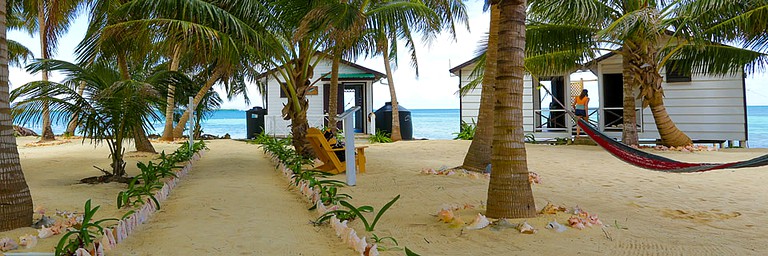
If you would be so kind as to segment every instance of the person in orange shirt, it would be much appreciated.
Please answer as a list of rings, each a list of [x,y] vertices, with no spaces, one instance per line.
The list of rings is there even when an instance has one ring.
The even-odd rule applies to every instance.
[[[578,118],[582,119],[588,122],[588,102],[589,104],[588,89],[583,89],[580,95],[575,98],[572,104],[575,114]],[[576,129],[576,137],[580,136],[581,129],[577,124]]]

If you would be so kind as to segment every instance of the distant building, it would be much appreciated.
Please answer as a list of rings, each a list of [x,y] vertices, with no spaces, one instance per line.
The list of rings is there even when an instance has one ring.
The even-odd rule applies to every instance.
[[[375,132],[370,121],[368,120],[367,115],[375,111],[372,106],[373,98],[373,83],[386,76],[381,73],[345,60],[342,60],[339,70],[338,108],[336,114],[341,113],[346,109],[355,106],[360,106],[361,110],[354,116],[356,132],[370,134]],[[329,91],[330,87],[330,75],[332,60],[323,54],[318,54],[318,58],[324,58],[316,65],[311,82],[318,81],[310,90],[306,97],[309,102],[309,108],[307,115],[309,125],[313,127],[322,127],[327,125]],[[280,82],[272,74],[278,70],[273,69],[256,78],[266,83],[266,104],[267,114],[265,118],[265,133],[272,135],[285,136],[290,134],[290,120],[284,120],[281,112],[284,105],[288,102],[287,97],[280,87]],[[350,97],[345,99],[345,94]]]
[[[679,128],[695,141],[702,142],[718,141],[739,142],[743,146],[747,140],[747,125],[744,74],[741,70],[734,75],[712,76],[701,74],[684,75],[672,73],[663,68],[660,73],[664,79],[662,85],[665,94],[664,103],[669,116]],[[597,76],[598,92],[589,91],[590,95],[598,95],[599,107],[589,109],[590,120],[604,133],[615,138],[621,138],[623,118],[623,95],[622,56],[610,53],[589,62],[587,66]],[[524,129],[526,133],[532,133],[538,138],[546,138],[569,137],[575,129],[575,123],[571,118],[567,118],[564,110],[558,105],[542,106],[542,101],[550,102],[553,96],[547,94],[541,89],[537,89],[531,77],[526,74],[523,102]],[[572,100],[584,86],[583,81],[570,81],[570,75],[540,78],[550,83],[552,94],[566,106],[570,106]],[[636,110],[639,136],[641,140],[655,140],[660,138],[650,108],[641,109],[641,103],[638,99]],[[460,97],[461,120],[470,123],[477,120],[480,102],[481,86]],[[474,79],[470,74],[478,59],[474,58],[449,70],[460,79],[459,87],[463,86]]]

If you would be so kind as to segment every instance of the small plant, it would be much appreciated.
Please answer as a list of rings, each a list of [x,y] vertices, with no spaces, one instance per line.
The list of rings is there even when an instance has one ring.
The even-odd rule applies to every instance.
[[[155,197],[153,191],[157,189],[161,189],[163,185],[163,182],[141,183],[144,185],[138,186],[135,185],[139,182],[138,176],[131,181],[127,190],[119,192],[117,198],[117,205],[118,209],[123,207],[136,205],[138,204],[142,204],[146,201],[145,198],[150,198],[154,202],[158,209],[160,208],[159,202]]]
[[[365,230],[370,232],[374,230],[375,226],[382,215],[401,197],[398,195],[381,208],[381,209],[376,215],[373,222],[369,223],[366,218],[362,214],[362,212],[373,212],[373,208],[371,206],[355,207],[349,203],[345,201],[341,201],[340,204],[346,207],[351,211],[356,214],[365,225]]]
[[[372,233],[370,238],[372,242],[373,243],[378,244],[377,248],[381,251],[401,250],[403,249],[398,247],[399,245],[396,239],[390,236],[384,237],[380,237],[375,234]],[[383,244],[386,240],[390,240],[393,245],[394,246],[388,247],[383,245]]]
[[[536,139],[534,134],[532,133],[528,133],[527,135],[526,133],[524,139],[526,143],[529,143],[536,144]]]
[[[103,233],[103,228],[100,224],[106,221],[117,221],[119,219],[111,218],[94,221],[93,217],[100,207],[99,205],[91,209],[91,201],[90,199],[86,201],[84,208],[84,214],[82,223],[78,229],[65,233],[59,241],[55,249],[55,255],[73,255],[78,248],[87,248],[92,245],[96,236]],[[71,239],[68,239],[73,236],[75,236]]]
[[[353,220],[358,215],[354,211],[350,210],[337,209],[335,210],[329,211],[322,215],[312,222],[315,225],[319,225],[326,221],[330,220],[331,217],[335,216],[340,221],[349,220]],[[374,209],[370,206],[363,206],[355,210],[369,212]]]
[[[406,256],[420,256],[420,255],[410,250],[409,248],[405,247],[405,250]]]
[[[474,121],[475,120],[472,120],[472,124],[469,124],[463,121],[461,121],[460,127],[460,131],[457,133],[452,133],[457,136],[453,139],[462,140],[473,140],[475,133],[476,129],[476,125]]]
[[[374,143],[391,143],[392,141],[390,137],[390,133],[387,133],[377,129],[375,134],[368,138],[369,142]]]

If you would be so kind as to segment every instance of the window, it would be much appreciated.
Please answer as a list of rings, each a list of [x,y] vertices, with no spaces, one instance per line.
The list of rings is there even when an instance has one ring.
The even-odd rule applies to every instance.
[[[287,86],[286,83],[280,83],[279,92],[280,90],[280,98],[288,98],[287,94],[286,93],[284,88]]]
[[[675,82],[691,82],[691,69],[690,64],[685,61],[677,60],[669,60],[665,68],[666,70],[666,82],[670,83]]]

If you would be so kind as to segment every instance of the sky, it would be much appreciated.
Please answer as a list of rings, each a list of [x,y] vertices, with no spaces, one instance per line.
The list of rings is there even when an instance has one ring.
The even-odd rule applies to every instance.
[[[457,92],[460,79],[451,74],[448,70],[473,58],[479,42],[487,31],[489,22],[489,14],[482,11],[483,0],[466,0],[470,31],[461,26],[457,31],[456,39],[445,32],[430,42],[417,43],[417,56],[419,64],[419,77],[411,66],[407,50],[403,49],[398,52],[399,63],[393,75],[398,100],[401,105],[410,109],[459,109],[459,98]],[[60,39],[58,50],[53,58],[74,62],[74,49],[83,37],[87,27],[87,15],[81,15],[73,24],[68,34]],[[768,72],[750,75],[746,80],[747,105],[768,105]],[[254,85],[249,88],[250,105],[245,103],[241,96],[222,104],[222,109],[237,109],[244,110],[262,104]],[[20,31],[9,31],[8,39],[15,40],[28,47],[36,56],[40,55],[39,38]],[[40,80],[40,74],[30,74],[17,67],[10,67],[10,75],[11,89],[32,81]],[[373,108],[379,108],[390,99],[387,85],[375,82],[373,91],[374,97]],[[381,57],[353,60],[358,64],[384,73],[384,63]],[[62,77],[52,74],[51,81],[59,81]],[[224,95],[220,87],[215,88]],[[596,77],[587,75],[585,79]]]

